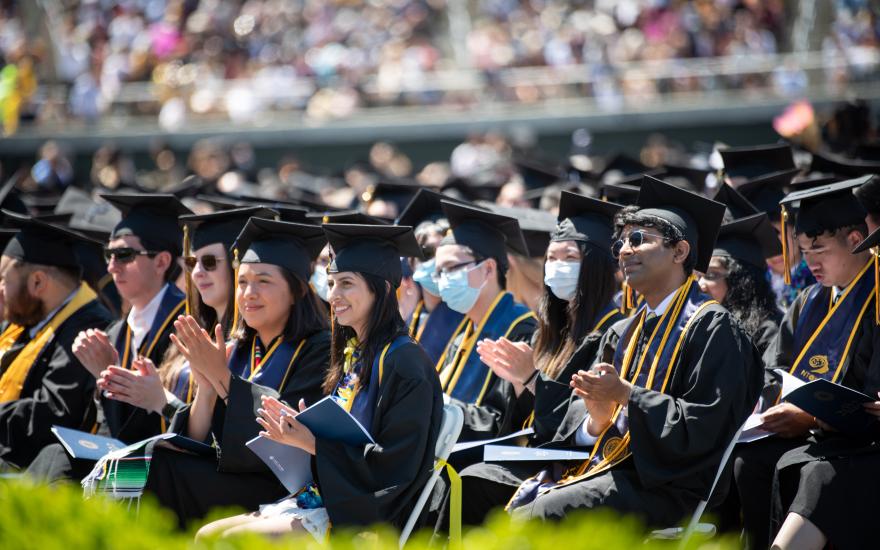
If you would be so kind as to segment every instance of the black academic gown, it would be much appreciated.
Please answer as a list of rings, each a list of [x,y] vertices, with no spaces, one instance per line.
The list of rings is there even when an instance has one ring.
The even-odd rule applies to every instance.
[[[73,342],[80,331],[92,328],[104,329],[111,321],[111,315],[96,299],[82,307],[59,326],[55,336],[41,352],[27,374],[19,399],[0,404],[0,466],[15,468],[26,468],[43,448],[57,441],[50,430],[53,424],[87,431],[92,425],[86,425],[86,414],[95,385],[95,379],[82,365],[72,352]],[[0,375],[6,370],[25,345],[22,341],[5,353],[0,361]]]
[[[772,490],[774,475],[779,459],[789,451],[807,444],[807,436],[787,439],[773,436],[768,438],[737,446],[734,456],[734,477],[741,506],[743,525],[748,535],[750,548],[767,548],[771,541]],[[794,346],[795,328],[805,300],[797,299],[789,306],[775,338],[764,353],[765,381],[762,397],[765,409],[774,404],[781,389],[773,370],[778,368],[788,371],[795,360],[799,351]],[[871,366],[875,339],[879,330],[869,309],[856,333],[852,345],[854,350],[842,367],[843,374],[839,382],[843,385],[860,391],[872,387],[880,389],[880,370]],[[817,296],[817,300],[830,300],[831,288],[823,288]],[[801,292],[809,292],[812,287],[808,287]]]
[[[309,405],[322,398],[322,386],[327,370],[330,354],[330,333],[326,329],[311,334],[307,339],[284,386],[276,389],[258,384],[237,376],[232,376],[228,401],[216,400],[208,442],[216,442],[217,458],[211,459],[160,448],[155,448],[146,485],[145,492],[154,494],[162,505],[174,510],[181,527],[185,527],[187,522],[205,517],[212,508],[235,506],[254,511],[260,506],[285,496],[285,489],[260,458],[245,446],[246,442],[256,437],[262,429],[256,421],[263,396],[273,396],[295,407],[301,398]],[[171,424],[171,431],[187,436],[190,404],[177,412]]]
[[[450,403],[462,409],[464,416],[464,424],[458,441],[473,441],[498,437],[520,430],[527,422],[534,408],[534,395],[524,390],[518,397],[511,383],[498,377],[493,372],[490,376],[488,388],[482,401],[479,405],[472,403],[465,403],[454,398],[450,398]],[[512,328],[507,337],[512,342],[530,342],[538,324],[534,318],[530,317],[522,320]],[[468,465],[481,461],[482,451],[478,449],[474,451],[465,451],[451,456],[450,460],[457,469],[461,469]],[[451,343],[447,353],[447,358],[454,358],[457,350],[464,338],[462,333]]]
[[[433,469],[435,444],[442,420],[443,402],[439,380],[431,361],[418,344],[405,343],[388,353],[385,359],[383,378],[379,388],[370,431],[376,443],[358,447],[320,438],[316,439],[316,454],[313,460],[313,470],[326,508],[334,529],[353,526],[367,526],[384,521],[399,528],[405,523],[419,494]]]
[[[635,386],[628,404],[629,426],[632,456],[610,470],[540,495],[532,503],[516,509],[515,515],[529,518],[560,519],[573,510],[609,507],[619,512],[638,516],[650,526],[672,526],[692,511],[700,500],[708,498],[722,455],[735,432],[751,411],[761,388],[760,357],[746,334],[723,307],[711,304],[696,315],[675,362],[666,394]],[[614,346],[606,351],[605,346],[619,340],[627,322],[623,321],[615,325],[603,339],[600,349],[603,357],[610,356]],[[646,321],[636,352],[640,353],[657,319]]]
[[[574,443],[571,435],[587,415],[581,399],[575,395],[569,386],[571,376],[581,369],[587,369],[595,362],[604,331],[592,333],[586,336],[560,371],[552,378],[542,372],[536,380],[534,399],[534,419],[532,426],[536,433],[529,439],[529,446],[539,447],[544,446],[556,448],[571,447]],[[470,525],[480,525],[491,508],[505,505],[522,482],[541,468],[541,462],[524,461],[520,462],[492,463],[480,462],[467,467],[461,473],[464,494],[468,496],[463,504],[463,523]],[[624,316],[618,315],[604,326],[610,327]],[[440,527],[445,528],[445,518],[440,518]]]
[[[167,420],[163,415],[115,400],[104,397],[102,392],[92,391],[89,395],[91,402],[86,414],[85,431],[91,431],[96,425],[98,434],[118,439],[129,444],[163,433],[168,427]],[[160,366],[171,342],[170,335],[174,329],[172,319],[183,312],[183,295],[174,285],[166,284],[161,291],[163,294],[160,305],[150,331],[141,344],[141,350],[156,366]],[[43,449],[27,469],[29,475],[47,482],[54,482],[66,479],[81,479],[90,472],[95,462],[87,460],[71,458],[60,444],[52,444]],[[109,341],[115,345],[122,362],[124,351],[120,346],[127,327],[127,318],[123,317],[112,323],[106,330]],[[144,352],[155,341],[149,353]],[[133,352],[126,366],[130,366]]]

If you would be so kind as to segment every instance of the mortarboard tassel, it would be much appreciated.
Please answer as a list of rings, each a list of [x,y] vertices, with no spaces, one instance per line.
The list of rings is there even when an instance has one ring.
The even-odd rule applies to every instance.
[[[232,283],[235,290],[233,298],[233,305],[232,303],[233,310],[232,323],[230,327],[230,337],[237,327],[239,311],[238,294],[238,283],[240,262],[239,261],[239,252],[236,247],[233,251],[233,266],[234,274]]]
[[[620,311],[622,314],[626,314],[631,311],[634,306],[633,293],[631,286],[624,280],[622,283],[622,295]]]
[[[782,250],[784,262],[784,283],[787,285],[791,285],[791,268],[788,247],[788,231],[787,229],[788,213],[784,205],[781,205],[781,232]]]
[[[185,314],[188,316],[192,315],[193,309],[193,284],[191,271],[185,262],[184,266],[185,284]],[[185,259],[191,256],[190,227],[184,223],[183,232],[183,254]]]

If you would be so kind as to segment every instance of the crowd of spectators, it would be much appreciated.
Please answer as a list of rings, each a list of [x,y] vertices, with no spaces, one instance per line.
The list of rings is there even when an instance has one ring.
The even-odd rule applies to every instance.
[[[808,79],[795,65],[764,74],[697,75],[674,69],[681,60],[723,56],[747,57],[789,51],[791,28],[798,14],[785,12],[796,3],[779,0],[288,0],[50,0],[28,3],[5,0],[0,1],[0,96],[6,132],[14,131],[13,114],[41,120],[73,118],[92,121],[106,114],[154,114],[166,129],[175,130],[190,118],[219,112],[235,122],[249,122],[262,113],[295,110],[317,120],[344,117],[363,107],[442,103],[458,105],[490,100],[533,102],[555,97],[594,96],[601,105],[615,105],[628,95],[649,98],[668,92],[695,92],[718,89],[769,88],[792,98],[803,92]],[[868,0],[838,0],[822,49],[830,56],[843,51],[854,63],[879,44],[880,24]],[[516,79],[509,70],[525,67],[555,67],[564,78]],[[639,62],[671,62],[671,69],[659,78]],[[472,78],[451,83],[438,77],[468,70]],[[845,67],[828,78],[852,78]]]

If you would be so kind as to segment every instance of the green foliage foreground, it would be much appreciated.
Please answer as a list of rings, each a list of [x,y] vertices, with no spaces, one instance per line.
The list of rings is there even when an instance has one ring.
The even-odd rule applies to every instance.
[[[293,535],[273,540],[252,536],[199,543],[194,542],[193,531],[185,533],[178,531],[170,514],[146,499],[142,504],[137,516],[123,504],[102,498],[83,499],[81,490],[76,484],[48,487],[17,480],[0,480],[0,548],[9,549],[71,550],[86,549],[165,550],[211,548],[230,550],[288,549],[307,550],[329,548],[337,550],[393,550],[397,548],[397,534],[391,529],[379,528],[375,536],[355,533],[335,533],[328,545],[316,542],[308,535]],[[645,534],[637,522],[603,513],[576,514],[560,524],[514,523],[504,514],[497,515],[483,527],[465,531],[463,547],[483,550],[582,549],[608,550],[633,548],[660,549],[677,547],[677,543],[664,541],[644,542]],[[710,541],[691,541],[688,549],[721,550],[738,548],[734,540],[717,539]],[[410,540],[406,548],[420,550],[429,548],[429,534],[420,532]]]

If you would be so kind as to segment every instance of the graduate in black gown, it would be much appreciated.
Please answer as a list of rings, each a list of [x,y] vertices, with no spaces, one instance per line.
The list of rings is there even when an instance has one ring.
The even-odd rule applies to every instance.
[[[227,347],[221,323],[211,328],[213,340],[192,317],[178,318],[172,338],[188,361],[199,387],[194,402],[176,414],[170,429],[188,437],[214,444],[218,457],[208,458],[155,448],[145,489],[156,496],[160,503],[174,510],[182,527],[190,520],[203,518],[216,506],[238,506],[249,509],[285,495],[283,486],[245,443],[257,435],[256,412],[264,395],[296,402],[302,399],[312,404],[322,396],[321,386],[327,373],[330,349],[330,334],[326,311],[307,283],[315,257],[324,246],[325,237],[320,227],[251,217],[232,247],[241,264],[237,270],[235,304],[240,317],[233,329],[233,339]],[[207,239],[232,240],[228,233],[237,219],[228,220],[229,212],[187,219],[202,222],[195,235],[195,243],[200,244],[200,233],[208,233]],[[220,228],[210,221],[218,217],[226,221]]]
[[[442,300],[453,310],[464,314],[464,321],[456,330],[437,364],[442,386],[450,402],[462,408],[465,418],[460,440],[472,440],[496,437],[519,429],[528,418],[533,408],[533,395],[529,392],[519,391],[510,383],[496,376],[480,358],[475,347],[480,340],[504,337],[513,342],[529,342],[536,327],[535,315],[506,292],[507,249],[523,255],[528,254],[517,220],[475,207],[444,201],[441,205],[452,227],[437,248],[435,270],[439,275],[439,288]],[[467,461],[466,453],[458,453],[453,460]]]
[[[436,264],[435,254],[437,247],[449,228],[449,223],[442,210],[440,203],[448,197],[439,193],[422,188],[407,206],[397,221],[397,225],[414,226],[414,234],[423,252],[424,260],[412,258],[407,259],[413,272],[411,280],[418,287],[412,290],[418,294],[418,299],[411,307],[409,313],[401,300],[402,315],[407,323],[411,334],[420,344],[435,364],[440,358],[452,335],[461,324],[464,315],[449,308],[440,298],[439,281],[435,268]],[[404,278],[402,285],[407,282]]]
[[[95,379],[83,368],[70,349],[79,331],[92,328],[103,329],[111,320],[110,314],[83,280],[73,244],[87,241],[73,232],[3,210],[6,224],[14,228],[14,233],[4,249],[0,266],[0,292],[2,296],[5,325],[0,337],[0,470],[26,468],[41,449],[56,441],[50,430],[53,424],[76,429],[88,429],[85,423]]]
[[[763,354],[777,334],[783,313],[776,304],[775,296],[766,277],[766,259],[781,254],[781,246],[775,231],[764,213],[755,214],[723,224],[707,271],[698,278],[701,290],[723,305],[736,318],[751,337],[759,352]]]
[[[399,256],[419,256],[419,248],[410,227],[327,224],[323,226],[335,254],[330,266],[330,301],[334,318],[331,366],[323,388],[367,428],[376,443],[355,446],[315,436],[295,418],[306,403],[291,407],[273,398],[265,398],[259,421],[268,437],[311,453],[314,483],[279,503],[262,507],[258,513],[232,517],[209,524],[198,533],[202,537],[213,534],[231,534],[244,531],[276,534],[305,529],[322,541],[332,523],[333,528],[368,526],[383,521],[399,527],[405,522],[433,466],[434,446],[442,419],[442,393],[432,363],[418,344],[413,341],[398,311],[395,292],[401,276]]]
[[[860,435],[845,435],[820,422],[820,428],[808,440],[808,444],[790,451],[781,457],[777,465],[778,482],[774,502],[774,523],[782,523],[772,547],[786,550],[790,549],[819,550],[829,544],[834,548],[846,550],[873,546],[880,537],[880,525],[876,520],[876,511],[880,503],[880,478],[876,475],[880,462],[880,400],[865,404],[865,409],[879,420],[872,429]],[[862,386],[862,393],[880,398],[880,359],[875,358],[871,363]],[[870,249],[873,256],[874,269],[878,269],[877,247],[880,242],[880,231],[876,230],[852,251],[858,254]],[[868,313],[876,316],[875,322],[880,322],[880,316],[876,311]],[[879,337],[875,331],[874,342]]]
[[[122,212],[122,219],[113,230],[105,254],[107,268],[121,297],[131,306],[127,315],[111,324],[106,331],[88,330],[80,333],[74,342],[73,351],[81,363],[97,381],[94,403],[90,408],[86,430],[113,437],[127,443],[133,443],[164,432],[176,408],[145,408],[129,403],[131,397],[117,385],[108,386],[113,368],[130,371],[134,376],[153,376],[150,366],[161,365],[169,346],[173,320],[185,310],[184,294],[173,283],[179,271],[177,260],[182,250],[182,233],[176,217],[190,212],[175,196],[164,194],[112,194],[103,197]],[[29,468],[29,474],[48,480],[84,477],[90,470],[94,462],[70,459],[61,445],[50,445],[42,451]],[[191,394],[185,386],[176,397],[178,402],[185,402]]]
[[[478,346],[479,357],[501,378],[516,386],[521,386],[534,395],[534,409],[525,426],[534,428],[535,434],[530,438],[529,446],[539,446],[554,440],[570,406],[578,409],[581,416],[586,414],[580,399],[573,395],[569,382],[573,374],[594,362],[601,338],[612,325],[624,318],[613,300],[617,287],[615,279],[616,263],[611,254],[614,215],[622,206],[562,191],[557,225],[545,254],[544,291],[540,301],[538,316],[539,325],[531,344],[511,342],[503,338],[493,341],[483,341]],[[536,471],[535,462],[486,463],[482,462],[465,468],[461,473],[465,500],[463,504],[463,523],[479,525],[492,506],[504,506],[522,482]]]
[[[737,446],[734,457],[734,476],[742,508],[742,517],[750,548],[767,548],[773,535],[770,521],[773,479],[778,460],[785,452],[805,444],[810,431],[818,427],[815,418],[792,404],[779,402],[780,382],[773,370],[781,369],[805,381],[822,378],[860,390],[864,387],[874,351],[873,336],[877,328],[871,312],[875,283],[869,252],[849,253],[866,237],[865,214],[852,192],[857,182],[852,180],[789,194],[784,200],[787,212],[796,202],[800,204],[793,227],[802,253],[818,283],[804,289],[785,314],[776,338],[764,353],[765,379],[761,408],[764,429],[777,435]]]
[[[572,376],[572,384],[589,413],[575,439],[580,445],[593,445],[591,458],[568,469],[549,467],[521,485],[507,507],[515,516],[526,518],[559,519],[572,510],[608,507],[618,512],[637,515],[651,526],[670,526],[692,511],[699,501],[707,498],[726,446],[757,400],[761,379],[759,356],[745,333],[724,308],[699,291],[692,270],[706,270],[723,214],[723,206],[645,175],[636,208],[627,208],[619,214],[620,238],[612,248],[629,283],[646,301],[633,317],[615,324],[600,342],[599,363]]]

